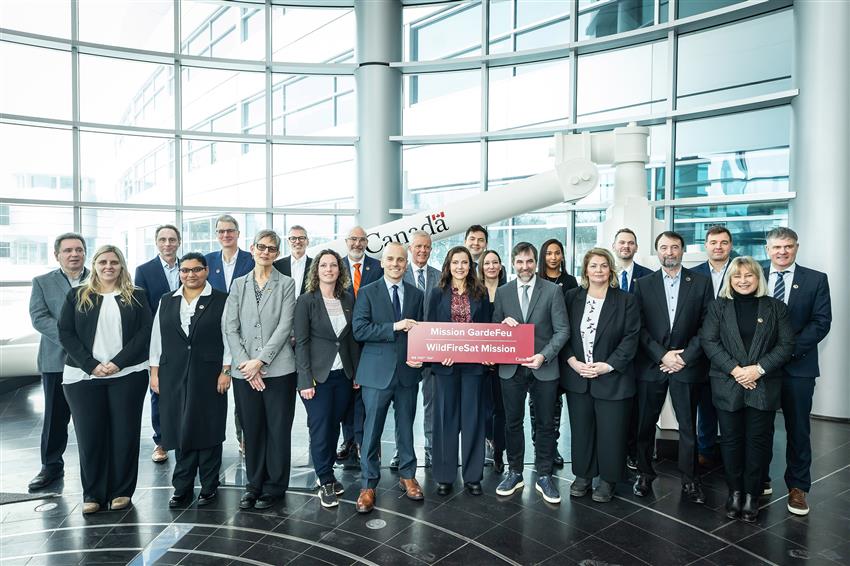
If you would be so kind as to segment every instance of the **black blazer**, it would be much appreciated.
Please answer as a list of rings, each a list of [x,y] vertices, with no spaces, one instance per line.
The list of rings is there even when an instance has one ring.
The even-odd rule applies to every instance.
[[[702,345],[711,363],[710,374],[713,404],[720,410],[735,411],[747,406],[766,411],[778,410],[780,403],[782,370],[791,358],[794,347],[794,334],[788,310],[784,302],[765,296],[759,298],[757,326],[749,351],[745,351],[743,342],[739,331],[733,299],[719,298],[709,306],[700,335]],[[737,366],[744,367],[759,363],[766,373],[756,381],[756,389],[748,390],[741,386],[729,374]]]
[[[708,305],[715,299],[711,279],[682,267],[675,319],[671,329],[666,300],[662,269],[635,282],[634,293],[641,311],[642,327],[640,335],[640,346],[636,362],[636,376],[638,380],[653,381],[677,380],[681,382],[694,383],[707,381],[707,363],[700,344],[699,333]],[[681,355],[686,364],[685,368],[673,374],[663,373],[659,368],[661,358],[672,349],[684,349]]]
[[[566,361],[574,355],[580,362],[585,362],[580,326],[583,319],[588,290],[580,287],[567,292],[566,305],[570,326],[570,338],[561,351],[559,358],[561,366],[560,386],[568,392],[588,393],[596,399],[617,400],[629,398],[635,395],[636,390],[633,363],[638,347],[641,324],[639,308],[633,295],[617,288],[609,288],[600,315],[593,348],[595,361],[607,363],[613,367],[613,371],[593,379],[582,378]]]
[[[102,301],[101,295],[94,295],[94,305],[90,310],[83,312],[77,310],[78,287],[68,292],[58,322],[59,336],[62,346],[67,354],[66,365],[81,369],[90,375],[101,361],[94,358],[92,352]],[[133,299],[129,305],[124,303],[120,297],[117,298],[121,316],[123,349],[110,361],[121,369],[148,361],[151,330],[153,317],[147,303],[146,292],[140,288],[134,288]]]
[[[436,287],[429,297],[428,315],[425,319],[429,322],[452,322],[451,315],[451,302],[452,292],[451,288],[443,289]],[[473,323],[491,323],[492,315],[492,307],[485,288],[484,295],[478,299],[470,297],[470,307]],[[455,364],[460,367],[463,373],[471,375],[483,375],[485,371],[485,365],[474,363]],[[430,367],[435,374],[450,375],[454,372],[453,367],[444,366],[440,363],[434,361]]]
[[[274,262],[273,265],[277,270],[287,276],[292,277],[291,268],[291,256],[287,256]],[[299,292],[299,296],[305,293],[308,274],[312,260],[310,257],[306,257],[304,275]]]
[[[338,352],[340,356],[346,376],[353,381],[360,356],[360,348],[354,339],[351,325],[354,301],[350,293],[344,293],[340,301],[346,320],[346,325],[339,337],[335,333],[320,290],[300,295],[296,303],[293,329],[296,337],[295,358],[298,375],[298,389],[308,389],[326,381]]]
[[[540,277],[557,285],[561,288],[563,294],[566,296],[567,292],[578,287],[578,283],[575,277],[563,271],[556,279],[552,279],[544,275],[538,274]]]

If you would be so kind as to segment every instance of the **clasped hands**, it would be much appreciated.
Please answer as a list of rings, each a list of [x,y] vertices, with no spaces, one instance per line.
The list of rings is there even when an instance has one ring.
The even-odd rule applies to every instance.
[[[261,359],[253,359],[240,363],[237,367],[252,388],[257,391],[263,391],[266,387],[263,379],[267,372],[263,370],[264,364]]]
[[[755,389],[757,385],[756,382],[761,376],[756,365],[752,365],[744,367],[737,366],[729,373],[736,381],[740,385],[746,389],[750,390]]]
[[[575,356],[571,356],[567,361],[571,368],[575,371],[582,377],[588,379],[592,379],[610,372],[613,371],[613,367],[604,362],[595,362],[587,363],[579,361]]]
[[[110,361],[105,363],[99,363],[95,368],[92,373],[93,376],[98,377],[107,377],[116,373],[121,369],[116,365]]]
[[[668,351],[662,358],[658,369],[664,373],[671,374],[682,370],[687,364],[681,356],[683,349],[682,349]]]

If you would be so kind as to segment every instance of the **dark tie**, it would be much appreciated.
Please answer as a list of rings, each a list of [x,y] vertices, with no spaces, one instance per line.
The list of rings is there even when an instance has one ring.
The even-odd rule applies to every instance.
[[[624,270],[621,275],[621,286],[622,290],[628,292],[628,272]]]
[[[780,271],[776,272],[777,276],[776,284],[775,284],[773,296],[777,299],[784,302],[785,300],[785,288],[784,275],[789,271]]]
[[[393,295],[392,299],[393,303],[394,313],[396,322],[400,321],[402,317],[401,305],[398,290],[398,285],[392,285]]]
[[[425,288],[424,269],[418,269],[417,274],[417,287],[424,292]]]

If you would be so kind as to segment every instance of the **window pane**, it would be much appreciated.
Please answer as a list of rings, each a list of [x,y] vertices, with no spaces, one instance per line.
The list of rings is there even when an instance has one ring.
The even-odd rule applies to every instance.
[[[578,32],[580,40],[603,37],[653,25],[654,21],[654,0],[603,0],[599,1],[587,0],[579,0]]]
[[[71,58],[69,52],[27,46],[0,41],[0,84],[0,108],[4,113],[71,120]]]
[[[675,198],[698,196],[709,196],[787,192],[789,188],[789,171],[790,107],[780,107],[765,110],[683,122],[677,125],[676,147]]]
[[[275,207],[292,206],[331,207],[343,201],[352,199],[355,193],[356,174],[355,169],[355,152],[353,146],[285,145],[274,145],[273,150],[273,202]]]
[[[174,52],[174,31],[173,0],[123,0],[119,2],[112,0],[79,0],[79,26],[80,40],[89,42],[138,48],[146,50]]]
[[[324,135],[328,136],[351,135],[355,134],[356,103],[353,77],[347,76],[319,75],[292,75],[274,74],[273,79],[272,95],[273,127],[273,135]]]
[[[450,58],[461,56],[480,56],[481,38],[481,2],[466,2],[458,6],[444,10],[438,9],[437,15],[427,16],[435,12],[433,7],[413,8],[405,8],[405,27],[409,30],[406,35],[408,43],[407,50],[410,60],[432,60]]]
[[[4,0],[0,9],[0,18],[3,27],[10,29],[50,36],[68,38],[71,32],[70,16],[72,3],[68,0]]]
[[[239,247],[247,251],[252,243],[254,235],[260,230],[267,228],[266,215],[262,214],[231,213],[226,211],[194,212],[184,212],[183,231],[183,240],[182,249],[188,251],[195,251],[206,254],[221,249],[215,231],[216,219],[221,215],[226,213],[235,218],[238,223],[240,231],[239,240]]]
[[[489,142],[488,147],[488,190],[493,190],[504,186],[511,182],[530,176],[554,170],[554,158],[548,154],[554,147],[554,141],[552,137],[545,137],[525,140],[513,140]]]
[[[210,205],[219,206],[223,203],[240,207],[264,207],[268,205],[266,197],[266,152],[263,144],[245,144],[241,143],[203,140],[182,140],[182,161],[184,205]]]
[[[597,211],[575,211],[574,238],[574,263],[572,272],[580,281],[581,273],[581,268],[585,252],[597,246],[602,228],[602,224],[606,218],[606,211],[601,210]]]
[[[80,64],[80,116],[83,121],[145,127],[174,129],[173,66],[80,54],[79,58]]]
[[[512,236],[511,247],[523,241],[533,244],[538,251],[538,266],[542,255],[541,244],[551,238],[556,238],[563,243],[566,241],[567,224],[570,217],[564,213],[546,213],[537,211],[517,216],[512,219]],[[505,261],[510,262],[509,248],[505,248]],[[508,274],[513,270],[509,269]],[[569,271],[569,265],[566,270]]]
[[[170,211],[150,211],[107,209],[85,209],[81,211],[82,219],[82,234],[86,239],[89,249],[89,259],[100,246],[108,244],[117,246],[124,252],[131,278],[135,275],[135,267],[149,260],[157,254],[155,243],[155,230],[157,226],[166,223],[174,224],[174,214]],[[178,254],[188,251],[183,246]]]
[[[561,20],[517,35],[517,44],[516,49],[519,51],[546,47],[568,43],[570,35],[570,24],[568,20]]]
[[[517,22],[517,27],[522,27],[534,23],[562,16],[568,15],[570,0],[516,0]]]
[[[225,4],[221,2],[202,0],[196,0],[191,2],[181,2],[181,52],[186,54],[207,57],[258,60],[265,59],[265,25],[257,25],[263,18],[263,7],[255,4],[238,4],[232,1]]]
[[[291,251],[286,237],[290,228],[295,225],[303,226],[307,231],[311,247],[320,245],[338,239],[344,238],[355,224],[354,217],[350,215],[330,215],[276,214],[273,218],[273,228],[283,238],[284,248],[282,255],[289,255]]]
[[[265,112],[264,99],[265,73],[183,67],[182,75],[183,95],[183,128],[187,130],[226,133],[265,133]]]
[[[444,134],[481,131],[481,72],[477,70],[469,71],[408,75],[404,76],[404,90],[403,131],[404,135],[419,134]]]
[[[677,11],[677,18],[683,18],[732,5],[740,2],[744,0],[678,0]]]
[[[354,9],[304,8],[280,7],[272,6],[272,57],[275,61],[298,62],[335,62],[353,52],[355,43],[356,22]]]
[[[464,143],[462,144],[441,144],[404,147],[402,155],[403,177],[403,200],[405,208],[418,209],[438,206],[442,203],[459,200],[480,192],[480,143]]]
[[[57,267],[53,252],[54,238],[61,233],[73,231],[73,209],[69,207],[47,207],[0,204],[0,261],[0,281],[29,281],[35,276],[46,272]],[[5,295],[5,288],[0,295]]]
[[[70,130],[65,130],[0,124],[0,185],[4,197],[14,198],[60,200],[73,200],[72,138]],[[3,215],[0,213],[0,226],[3,226]]]
[[[677,107],[682,109],[768,93],[791,88],[792,44],[792,10],[786,10],[778,13],[700,32],[681,36],[679,40],[679,63],[677,77]]]
[[[733,236],[734,250],[737,254],[751,256],[759,260],[767,259],[765,248],[765,236],[768,231],[775,227],[788,225],[788,202],[776,202],[719,206],[679,207],[673,209],[674,229],[682,235],[689,251],[702,251],[708,227],[719,224],[729,229]]]
[[[665,110],[667,75],[667,45],[666,41],[578,57],[578,122],[584,122],[647,114]]]
[[[490,0],[489,23],[489,35],[491,42],[495,38],[509,32],[514,29],[513,20],[513,12],[514,4],[513,0]],[[491,47],[491,53],[493,52]]]
[[[491,68],[489,75],[489,131],[523,127],[539,127],[560,125],[568,123],[570,106],[569,95],[569,60],[563,60],[552,63],[545,63],[508,67]]]

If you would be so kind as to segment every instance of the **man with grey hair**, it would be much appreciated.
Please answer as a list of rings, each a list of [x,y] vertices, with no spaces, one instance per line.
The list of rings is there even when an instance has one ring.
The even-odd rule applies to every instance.
[[[306,251],[309,244],[309,240],[306,229],[300,225],[294,225],[290,227],[287,240],[292,254],[282,258],[274,262],[274,267],[283,274],[293,278],[295,282],[296,298],[305,291],[306,281],[305,275],[309,270],[312,259],[306,255]]]
[[[239,249],[239,238],[240,234],[238,222],[232,215],[224,214],[217,218],[215,228],[217,237],[221,246],[220,251],[210,253],[205,255],[209,270],[209,276],[208,280],[212,287],[223,292],[229,292],[230,287],[233,280],[250,272],[254,267],[254,260],[249,252]]]
[[[76,233],[63,233],[54,240],[54,255],[60,268],[33,279],[29,308],[32,325],[41,335],[38,356],[38,369],[41,374],[44,394],[44,413],[41,438],[41,471],[29,482],[29,490],[43,489],[64,475],[64,465],[63,454],[67,445],[70,410],[63,392],[62,383],[65,353],[59,341],[57,321],[69,290],[78,286],[86,280],[90,272],[85,268],[86,244],[82,236]]]
[[[795,262],[799,246],[797,233],[785,226],[771,229],[766,236],[766,248],[769,261],[764,265],[769,295],[787,304],[795,339],[795,349],[790,363],[785,366],[780,399],[786,431],[786,469],[784,478],[789,491],[787,505],[788,512],[801,516],[810,513],[806,498],[811,486],[811,467],[810,416],[816,379],[819,375],[818,344],[828,335],[832,320],[829,284],[825,273],[801,266]],[[767,477],[763,490],[765,496],[773,492]]]

